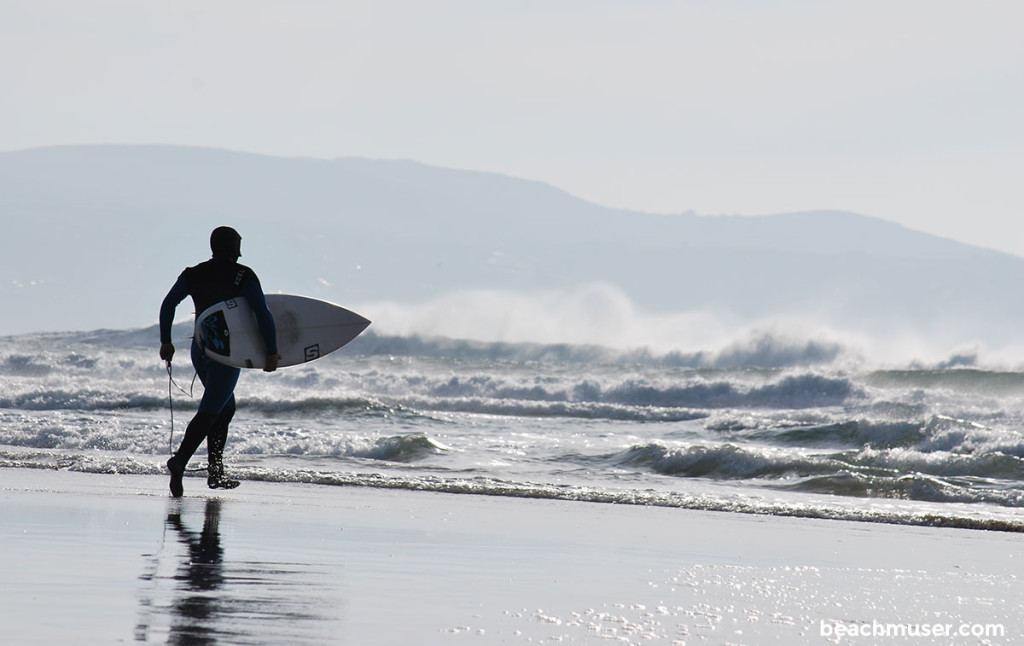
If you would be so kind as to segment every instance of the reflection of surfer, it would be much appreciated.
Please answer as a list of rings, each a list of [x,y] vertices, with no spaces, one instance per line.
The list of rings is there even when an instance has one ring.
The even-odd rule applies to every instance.
[[[153,555],[152,564],[142,579],[153,583],[144,590],[135,642],[157,642],[156,634],[166,629],[167,635],[159,642],[181,646],[211,646],[229,644],[258,644],[335,643],[337,616],[331,611],[336,592],[322,583],[323,564],[268,562],[238,559],[252,548],[243,545],[237,554],[226,542],[232,533],[221,534],[221,514],[228,514],[229,504],[216,497],[205,500],[205,515],[200,529],[197,515],[202,508],[177,500],[169,500],[164,523],[165,535],[169,543],[175,543],[173,572],[164,571],[160,554]],[[310,636],[305,641],[296,637],[303,635]]]
[[[178,532],[180,542],[187,546],[189,551],[189,558],[186,562],[188,589],[196,592],[215,590],[225,582],[222,570],[223,550],[220,543],[219,527],[221,500],[213,498],[206,501],[205,516],[202,532],[197,533],[190,530],[183,524],[180,512],[168,513],[167,524]]]
[[[197,314],[220,301],[245,296],[256,317],[267,351],[266,371],[271,372],[278,366],[276,327],[257,276],[249,267],[239,264],[241,236],[231,227],[219,227],[211,234],[210,243],[213,256],[210,260],[184,270],[163,301],[160,311],[160,358],[170,363],[175,351],[171,338],[171,327],[177,305],[187,296],[191,296]],[[235,411],[234,389],[240,373],[240,369],[217,363],[205,356],[197,340],[193,339],[191,350],[192,363],[205,389],[197,413],[189,424],[178,450],[166,463],[171,475],[170,488],[173,497],[183,496],[182,478],[188,462],[203,440],[207,439],[208,461],[208,487],[215,489],[230,489],[238,486],[240,482],[224,477],[223,452],[226,443],[228,426]]]
[[[179,541],[188,548],[188,556],[183,560],[176,579],[181,582],[187,594],[178,599],[173,605],[174,619],[171,623],[171,637],[168,643],[197,644],[214,644],[215,621],[218,610],[215,598],[208,593],[221,589],[225,581],[223,569],[223,550],[220,542],[219,525],[221,500],[211,499],[206,502],[205,519],[201,533],[190,530],[182,522],[180,509],[168,513],[166,524],[177,532]]]

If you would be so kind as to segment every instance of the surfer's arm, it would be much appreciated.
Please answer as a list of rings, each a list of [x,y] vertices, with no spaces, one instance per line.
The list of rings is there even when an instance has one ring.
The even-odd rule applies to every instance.
[[[259,282],[255,280],[251,280],[244,283],[242,287],[242,294],[247,300],[256,318],[266,349],[268,357],[278,355],[276,326],[273,316],[267,304],[266,299]]]
[[[160,308],[159,323],[161,347],[160,354],[165,361],[170,361],[174,351],[171,341],[171,330],[177,305],[188,296],[188,287],[183,273],[165,297]]]

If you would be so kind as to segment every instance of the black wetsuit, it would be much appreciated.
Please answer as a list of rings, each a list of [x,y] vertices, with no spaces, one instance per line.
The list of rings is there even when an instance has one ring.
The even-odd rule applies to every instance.
[[[245,297],[256,317],[268,354],[277,354],[276,329],[258,278],[251,269],[232,260],[215,257],[210,260],[184,270],[163,301],[160,311],[160,331],[161,343],[171,343],[171,327],[177,305],[188,296],[192,297],[197,316],[211,306],[231,298]],[[175,456],[184,467],[202,442],[207,439],[211,485],[215,480],[223,477],[223,451],[226,441],[227,429],[235,411],[234,389],[240,373],[240,369],[215,362],[205,356],[197,339],[193,339],[191,350],[192,363],[205,388],[199,407],[199,411],[190,424]]]

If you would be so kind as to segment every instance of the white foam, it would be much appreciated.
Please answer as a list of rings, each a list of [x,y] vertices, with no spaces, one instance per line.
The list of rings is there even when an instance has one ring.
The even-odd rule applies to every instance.
[[[356,308],[374,321],[372,331],[378,335],[443,337],[493,343],[521,343],[595,345],[621,350],[645,349],[654,354],[701,353],[707,356],[735,356],[740,362],[773,353],[788,353],[813,347],[834,353],[830,360],[856,366],[946,365],[953,356],[960,362],[1007,367],[1024,365],[1024,343],[997,348],[938,328],[926,331],[902,326],[897,322],[877,322],[873,327],[827,320],[813,310],[747,321],[727,312],[698,309],[667,313],[647,312],[636,306],[625,292],[611,284],[593,283],[566,290],[531,292],[468,289],[416,304],[382,301],[359,304]]]

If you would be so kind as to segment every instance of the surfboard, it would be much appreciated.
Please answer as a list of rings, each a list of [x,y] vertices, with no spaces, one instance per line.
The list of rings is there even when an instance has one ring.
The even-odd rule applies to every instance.
[[[329,302],[296,295],[268,294],[265,299],[275,319],[281,367],[297,365],[318,359],[340,348],[355,338],[369,325],[370,321],[356,313]],[[201,313],[196,319],[195,334],[207,355],[217,362],[241,368],[264,368],[266,350],[253,313],[246,299],[241,297],[220,302]]]

